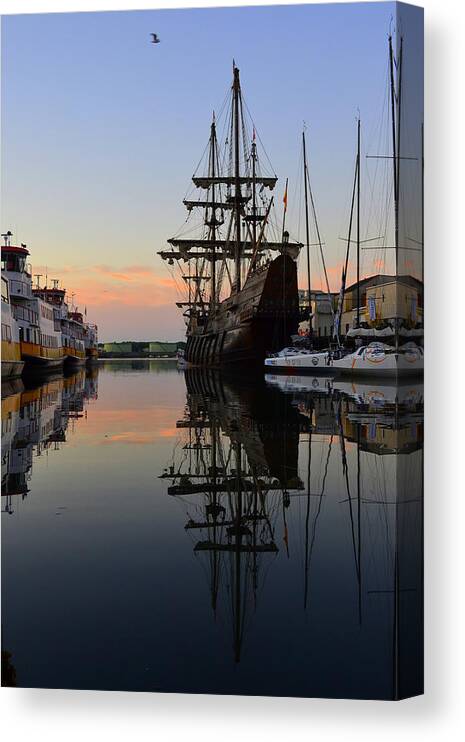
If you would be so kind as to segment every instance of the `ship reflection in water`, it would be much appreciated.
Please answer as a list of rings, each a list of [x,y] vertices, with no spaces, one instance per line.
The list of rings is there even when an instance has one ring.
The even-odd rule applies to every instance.
[[[298,696],[397,699],[422,691],[423,657],[423,597],[422,386],[414,385],[392,387],[295,376],[240,377],[193,369],[181,373],[169,362],[137,362],[107,363],[90,378],[83,374],[48,382],[38,389],[13,391],[2,402],[4,423],[2,456],[3,508],[3,641],[18,685],[30,686]]]
[[[88,399],[97,399],[97,370],[82,371],[66,376],[59,374],[54,377],[48,376],[46,382],[26,388],[20,378],[2,383],[2,511],[10,514],[14,513],[16,497],[24,500],[30,492],[29,483],[32,478],[34,458],[46,455],[51,451],[59,451],[61,444],[66,442],[68,434],[74,430],[75,421],[85,415],[84,408]]]

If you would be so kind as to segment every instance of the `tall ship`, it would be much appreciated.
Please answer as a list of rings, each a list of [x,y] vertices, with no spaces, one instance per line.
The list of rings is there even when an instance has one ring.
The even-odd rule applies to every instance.
[[[187,329],[187,342],[184,358],[187,363],[196,366],[222,365],[243,362],[263,362],[266,353],[281,349],[297,331],[300,318],[297,278],[297,260],[302,244],[290,241],[285,225],[287,201],[287,184],[284,196],[284,216],[278,224],[273,205],[277,176],[263,169],[262,159],[270,165],[242,95],[239,70],[234,63],[231,93],[217,119],[213,114],[208,144],[193,177],[193,191],[183,200],[189,215],[182,230],[168,241],[169,249],[158,252],[169,266],[176,266],[181,274],[183,291],[177,306],[182,310]],[[219,128],[224,133],[218,138]]]

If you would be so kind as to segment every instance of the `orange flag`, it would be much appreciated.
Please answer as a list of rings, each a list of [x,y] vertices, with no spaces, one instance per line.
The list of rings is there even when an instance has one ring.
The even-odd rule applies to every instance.
[[[286,179],[286,186],[283,198],[284,207],[285,211],[287,210],[288,196],[288,182]]]

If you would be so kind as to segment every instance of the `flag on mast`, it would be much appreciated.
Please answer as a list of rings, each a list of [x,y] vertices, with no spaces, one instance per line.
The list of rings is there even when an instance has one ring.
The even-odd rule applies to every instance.
[[[284,210],[287,211],[288,195],[288,179],[286,179],[286,185],[284,194],[283,199],[284,206]]]

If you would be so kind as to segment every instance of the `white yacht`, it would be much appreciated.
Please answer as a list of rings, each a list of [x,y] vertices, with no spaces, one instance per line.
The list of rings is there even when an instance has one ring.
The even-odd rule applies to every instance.
[[[422,375],[424,366],[424,355],[423,348],[411,341],[397,347],[378,342],[372,342],[359,348],[354,352],[332,362],[333,372],[338,371],[342,374],[392,377],[410,375]]]

